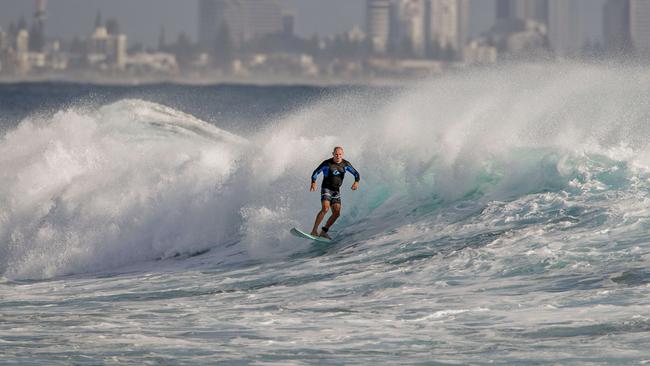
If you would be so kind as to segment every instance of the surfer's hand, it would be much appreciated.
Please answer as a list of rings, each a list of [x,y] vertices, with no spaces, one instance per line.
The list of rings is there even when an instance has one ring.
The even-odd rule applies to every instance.
[[[353,191],[358,189],[358,182],[355,181],[352,186],[351,188]]]
[[[317,186],[316,182],[312,182],[310,188],[310,192],[316,191],[317,187]]]

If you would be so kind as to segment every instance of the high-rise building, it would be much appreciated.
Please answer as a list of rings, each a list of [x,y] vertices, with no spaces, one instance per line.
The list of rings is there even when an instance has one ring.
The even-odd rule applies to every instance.
[[[283,32],[283,8],[277,3],[271,0],[249,0],[242,3],[243,16],[242,33],[242,39],[246,40],[271,34],[277,34]]]
[[[393,15],[394,19],[391,23],[394,27],[391,32],[394,44],[402,51],[408,50],[413,56],[420,57],[424,57],[426,52],[425,31],[425,0],[394,0],[393,7]]]
[[[198,9],[199,13],[198,30],[198,43],[204,47],[211,45],[215,40],[217,32],[219,19],[219,9],[215,0],[200,0]]]
[[[515,0],[515,16],[520,19],[531,19],[541,23],[547,24],[548,20],[549,4],[549,0]],[[571,0],[564,0],[569,1]]]
[[[99,25],[93,32],[88,40],[86,48],[87,52],[86,56],[89,64],[100,64],[104,63],[122,71],[126,67],[127,49],[127,36],[123,34],[109,34],[106,27]]]
[[[512,0],[497,0],[496,3],[496,16],[497,20],[511,19],[513,16],[512,5],[513,7]]]
[[[502,22],[512,22],[513,20],[534,21],[545,27],[549,45],[552,51],[557,55],[562,57],[571,55],[578,52],[582,45],[581,18],[577,0],[497,0],[496,5],[496,14],[498,19]]]
[[[33,16],[33,22],[32,26],[30,30],[30,50],[36,52],[43,52],[45,45],[45,30],[46,8],[47,0],[35,0],[35,10]]]
[[[463,49],[467,41],[469,14],[469,0],[429,0],[426,23],[427,41],[429,47],[444,49],[451,48],[457,53]]]
[[[115,48],[113,57],[114,57],[113,61],[118,70],[123,70],[126,68],[127,56],[127,36],[124,34],[119,34],[114,36]]]
[[[15,43],[16,45],[16,62],[17,70],[19,74],[24,75],[28,73],[30,68],[29,61],[29,34],[27,30],[22,29],[17,32]]]
[[[548,0],[497,0],[496,5],[496,13],[497,19],[520,19],[525,20],[530,19],[535,20],[541,23],[546,23],[548,19]]]
[[[1,27],[0,30],[0,51],[2,51],[8,48],[7,35],[2,29]]]
[[[372,42],[374,51],[379,54],[383,54],[387,52],[391,22],[391,5],[390,0],[367,0],[366,17],[366,32]]]
[[[6,56],[7,43],[6,38],[7,37],[5,32],[0,28],[0,74],[3,70],[3,63],[5,62]]]
[[[467,44],[470,37],[469,33],[470,25],[470,0],[457,0],[458,12],[458,29],[459,49],[463,50],[465,45]]]
[[[603,10],[603,27],[605,46],[608,51],[615,53],[625,53],[634,52],[639,55],[650,55],[650,1],[646,0],[608,0],[605,4]]]
[[[630,3],[626,0],[609,0],[604,4],[603,11],[603,32],[605,47],[608,51],[613,53],[630,51],[631,43],[629,31],[630,18],[629,20],[630,8],[629,10]]]
[[[283,29],[283,33],[285,36],[289,36],[289,37],[294,35],[295,19],[295,14],[289,13],[284,13],[282,17]]]
[[[16,45],[16,53],[19,54],[27,54],[29,51],[29,33],[26,29],[21,29],[17,34],[15,43]]]
[[[34,17],[37,22],[44,23],[46,16],[46,10],[47,0],[36,0],[35,5],[35,10]]]
[[[576,0],[548,0],[548,38],[550,47],[557,56],[564,57],[578,53],[582,45],[581,20],[578,4]]]
[[[630,16],[630,38],[634,51],[639,55],[645,56],[650,55],[650,0],[629,0],[630,2],[629,6]]]
[[[210,47],[214,42],[218,32],[223,26],[227,26],[232,41],[236,44],[267,35],[280,33],[284,30],[283,17],[283,8],[273,0],[199,0],[199,43],[205,47]]]

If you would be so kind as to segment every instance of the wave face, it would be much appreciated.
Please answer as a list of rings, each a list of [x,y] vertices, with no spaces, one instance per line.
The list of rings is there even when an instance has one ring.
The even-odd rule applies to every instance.
[[[543,241],[555,241],[554,235],[586,229],[592,235],[622,225],[640,224],[624,213],[629,209],[643,211],[647,173],[649,125],[644,70],[595,67],[529,67],[445,77],[396,94],[350,93],[319,102],[270,122],[248,136],[238,137],[177,110],[144,100],[126,99],[97,108],[67,108],[47,117],[30,117],[5,135],[0,146],[1,193],[0,242],[2,272],[9,278],[38,278],[111,269],[136,262],[221,248],[232,242],[238,247],[223,255],[242,254],[247,258],[283,257],[296,243],[286,234],[289,226],[309,227],[319,199],[305,192],[309,172],[337,145],[344,145],[347,157],[363,172],[362,192],[345,195],[345,214],[338,226],[344,236],[356,233],[361,237],[388,233],[413,224],[450,230],[450,219],[473,228],[508,230],[519,225],[542,232]],[[584,227],[586,214],[601,217],[597,227]],[[457,205],[473,207],[468,217],[457,218]],[[430,240],[421,232],[414,237],[405,236],[399,241]],[[625,201],[634,207],[619,206]],[[640,226],[635,235],[644,235]]]

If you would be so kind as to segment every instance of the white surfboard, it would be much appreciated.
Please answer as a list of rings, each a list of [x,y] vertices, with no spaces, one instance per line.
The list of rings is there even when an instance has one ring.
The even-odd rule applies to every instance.
[[[330,243],[332,241],[329,239],[317,236],[314,236],[304,232],[303,231],[296,228],[292,228],[290,231],[292,235],[296,236],[297,237],[303,238],[311,240],[318,242],[326,243]]]

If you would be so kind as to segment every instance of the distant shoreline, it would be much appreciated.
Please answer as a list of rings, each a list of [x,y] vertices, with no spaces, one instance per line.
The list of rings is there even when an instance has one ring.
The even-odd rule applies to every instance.
[[[333,87],[354,86],[365,87],[396,87],[409,85],[422,80],[408,79],[386,78],[349,79],[339,78],[318,79],[306,78],[287,78],[271,77],[251,78],[231,77],[211,78],[189,77],[172,77],[162,78],[148,77],[136,78],[125,76],[74,77],[54,75],[38,75],[20,78],[16,77],[0,77],[0,85],[49,83],[78,84],[109,86],[141,86],[161,84],[169,84],[195,86],[230,85],[273,86],[294,86]]]

